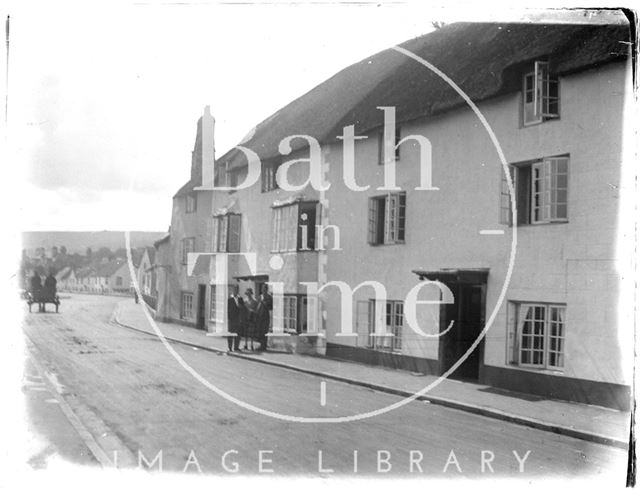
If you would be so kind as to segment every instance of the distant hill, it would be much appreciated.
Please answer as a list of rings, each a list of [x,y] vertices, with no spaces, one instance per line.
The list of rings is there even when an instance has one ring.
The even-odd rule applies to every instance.
[[[45,247],[48,253],[52,246],[66,246],[68,254],[77,253],[84,254],[88,246],[95,252],[102,247],[107,247],[114,251],[120,248],[125,248],[125,236],[124,231],[98,231],[92,232],[70,231],[29,231],[22,233],[23,248],[30,252],[39,247]],[[135,248],[153,245],[153,242],[164,236],[167,232],[156,232],[130,231],[131,247]]]

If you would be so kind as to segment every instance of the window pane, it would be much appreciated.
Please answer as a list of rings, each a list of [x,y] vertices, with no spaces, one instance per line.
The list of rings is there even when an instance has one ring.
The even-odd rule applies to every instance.
[[[240,252],[240,246],[241,224],[241,215],[230,215],[228,223],[229,223],[229,243],[228,252]]]
[[[398,223],[397,240],[404,243],[405,237],[405,223],[406,201],[406,193],[400,193],[398,197]]]

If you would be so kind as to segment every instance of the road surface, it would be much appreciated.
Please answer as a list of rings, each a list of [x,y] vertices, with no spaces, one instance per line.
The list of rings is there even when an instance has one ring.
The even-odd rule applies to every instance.
[[[369,419],[340,424],[294,423],[275,419],[236,405],[210,390],[183,368],[156,338],[118,326],[109,320],[115,307],[124,298],[76,295],[64,300],[59,313],[26,313],[24,327],[32,356],[63,385],[66,400],[93,437],[111,458],[116,451],[118,466],[151,466],[151,471],[170,471],[219,474],[297,474],[327,476],[386,475],[423,477],[472,477],[507,476],[534,479],[541,476],[594,476],[613,473],[623,483],[626,465],[626,451],[482,417],[422,402],[413,402],[393,411]],[[398,401],[399,397],[328,380],[323,388],[321,378],[177,344],[171,346],[203,378],[236,398],[267,410],[299,417],[334,417],[370,411]],[[60,455],[80,464],[97,464],[77,447],[77,439],[61,437],[59,427],[65,423],[58,417],[43,417],[42,401],[29,396],[34,429],[50,440]]]

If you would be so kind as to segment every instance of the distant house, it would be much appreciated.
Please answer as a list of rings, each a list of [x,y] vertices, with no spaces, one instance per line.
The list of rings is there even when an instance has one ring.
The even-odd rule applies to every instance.
[[[117,292],[121,293],[130,291],[132,277],[128,261],[120,260],[115,260],[102,265],[96,270],[95,275],[100,291],[95,291],[105,294],[113,292]]]
[[[155,282],[156,316],[159,320],[168,320],[170,317],[171,306],[172,301],[176,301],[176,298],[170,294],[168,286],[169,282],[172,278],[172,250],[170,240],[171,236],[168,232],[164,237],[158,240],[154,244],[155,251],[154,262],[152,268],[155,275]]]
[[[94,267],[88,266],[80,269],[75,273],[76,279],[74,291],[81,292],[92,292],[92,288],[94,284],[94,279],[95,279],[93,275],[95,271]]]
[[[75,272],[71,267],[65,267],[56,274],[57,288],[59,290],[69,291],[73,291],[76,285],[76,280],[77,280]]]
[[[141,259],[137,271],[137,279],[140,290],[143,295],[151,296],[155,296],[155,280],[156,276],[153,267],[156,249],[153,247],[145,247],[143,250]]]

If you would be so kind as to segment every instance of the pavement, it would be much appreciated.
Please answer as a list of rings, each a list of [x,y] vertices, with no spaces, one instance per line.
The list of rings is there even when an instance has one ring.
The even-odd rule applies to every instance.
[[[602,407],[542,398],[496,389],[486,385],[446,379],[417,399],[483,416],[591,442],[627,449],[630,429],[631,413]],[[227,355],[248,361],[261,363],[312,375],[331,380],[365,387],[377,391],[405,397],[410,396],[436,381],[437,376],[421,375],[404,371],[317,356],[300,355],[277,352],[250,352],[234,352]],[[217,353],[226,353],[227,347],[225,338],[207,336],[205,331],[170,323],[155,322],[164,337],[170,341]],[[111,319],[120,326],[156,336],[155,332],[145,316],[142,305],[129,299],[119,302]]]
[[[22,390],[26,403],[26,418],[28,422],[26,438],[27,442],[27,464],[34,469],[44,469],[61,460],[65,460],[78,464],[90,466],[97,466],[100,460],[94,455],[88,440],[75,423],[76,419],[61,395],[60,385],[55,380],[42,366],[30,352],[25,361]]]

